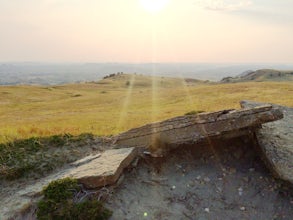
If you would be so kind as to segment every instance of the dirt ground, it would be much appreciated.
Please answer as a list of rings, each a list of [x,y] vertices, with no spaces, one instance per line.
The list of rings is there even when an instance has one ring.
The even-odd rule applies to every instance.
[[[148,155],[141,157],[137,164],[134,164],[125,171],[119,182],[118,186],[103,188],[97,191],[93,190],[93,198],[105,201],[105,206],[114,212],[110,220],[153,220],[208,219],[216,220],[245,219],[267,220],[272,219],[293,219],[293,192],[292,185],[280,181],[274,178],[261,159],[259,149],[251,136],[223,141],[212,141],[199,145],[181,146],[163,158],[153,158]],[[27,213],[15,219],[36,220],[34,205]]]
[[[170,153],[166,158],[151,158],[147,155],[141,159],[136,167],[130,168],[124,175],[123,183],[110,194],[105,205],[113,211],[112,220],[133,219],[137,220],[142,219],[221,219],[293,219],[293,195],[292,186],[274,179],[260,158],[258,150],[251,138],[243,137],[226,141],[210,142],[204,145],[182,146],[175,151]]]

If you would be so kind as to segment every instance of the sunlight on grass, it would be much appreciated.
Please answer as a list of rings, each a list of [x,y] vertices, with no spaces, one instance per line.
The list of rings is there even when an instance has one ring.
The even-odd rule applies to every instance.
[[[159,96],[158,91],[158,84],[157,80],[153,75],[152,80],[151,94],[152,92],[151,106],[152,108],[151,113],[152,111],[151,116],[151,121],[156,121],[158,117],[159,113],[159,110],[158,105],[159,105],[158,101],[159,97],[157,96]]]
[[[129,105],[133,94],[132,95],[133,90],[133,86],[135,82],[135,75],[131,75],[131,77],[130,81],[126,81],[126,86],[128,86],[126,93],[126,97],[125,97],[122,109],[120,113],[120,116],[118,121],[117,128],[116,130],[119,131],[123,130],[122,124],[123,126],[126,122],[128,117],[127,114],[127,113],[129,109]]]
[[[199,82],[192,82],[184,83],[182,78],[154,77],[139,75],[130,75],[124,74],[116,78],[104,80],[96,83],[74,84],[48,87],[36,86],[0,86],[0,142],[16,138],[26,138],[34,136],[48,136],[57,134],[68,133],[75,135],[85,132],[89,132],[98,135],[111,135],[152,122],[166,119],[193,111],[214,111],[233,108],[240,108],[239,100],[252,100],[262,102],[269,102],[293,107],[293,82],[253,82],[226,84],[214,84]],[[129,80],[129,86],[125,85]]]
[[[193,102],[190,94],[189,89],[185,80],[183,76],[181,74],[180,79],[182,80],[182,84],[187,98],[188,100],[188,107],[191,107]]]

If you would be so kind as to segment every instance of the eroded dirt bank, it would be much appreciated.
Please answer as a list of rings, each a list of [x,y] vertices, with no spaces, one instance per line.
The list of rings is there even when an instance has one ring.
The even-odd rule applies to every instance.
[[[108,195],[107,207],[114,211],[111,219],[217,219],[292,219],[293,213],[293,199],[291,186],[274,179],[263,163],[259,156],[258,148],[251,137],[242,137],[225,141],[209,141],[205,144],[193,146],[182,146],[164,158],[151,158],[147,156],[141,158],[138,166],[125,172],[123,181],[120,186]]]

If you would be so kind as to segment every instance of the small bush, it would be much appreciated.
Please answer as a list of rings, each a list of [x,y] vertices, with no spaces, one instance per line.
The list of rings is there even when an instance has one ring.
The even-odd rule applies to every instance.
[[[194,115],[205,112],[200,110],[196,111],[195,110],[185,113],[185,115]]]
[[[102,203],[98,201],[94,200],[87,200],[81,203],[78,203],[74,205],[72,210],[71,211],[71,217],[74,219],[81,219],[79,220],[87,219],[91,220],[92,219],[101,220],[105,220],[110,218],[112,214],[112,212],[104,207]]]
[[[52,136],[47,139],[48,143],[48,145],[56,147],[60,147],[64,145],[68,142],[68,138],[71,136],[68,135],[54,135]]]
[[[73,192],[79,189],[79,187],[76,180],[74,179],[69,178],[65,178],[59,180],[53,181],[43,190],[45,198],[56,202],[61,202],[73,196]]]
[[[53,181],[43,190],[44,196],[42,200],[38,202],[37,207],[37,219],[42,220],[62,220],[69,220],[73,219],[80,220],[104,220],[108,219],[112,214],[112,212],[104,207],[102,203],[95,200],[86,200],[82,202],[75,203],[73,199],[74,195],[80,191],[80,187],[75,179],[67,178],[59,180]]]
[[[25,150],[31,152],[36,152],[40,150],[43,146],[44,145],[40,142],[39,138],[33,137],[32,138],[21,140],[17,140],[14,142],[10,142],[8,145],[19,148],[23,149],[27,149]]]
[[[79,94],[74,94],[76,95],[72,95],[72,97],[81,97],[83,95]]]

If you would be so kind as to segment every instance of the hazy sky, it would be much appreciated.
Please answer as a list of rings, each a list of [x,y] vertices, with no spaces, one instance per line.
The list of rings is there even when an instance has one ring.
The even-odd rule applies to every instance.
[[[293,0],[156,0],[0,0],[0,62],[11,61],[88,62],[230,62],[293,62]]]

